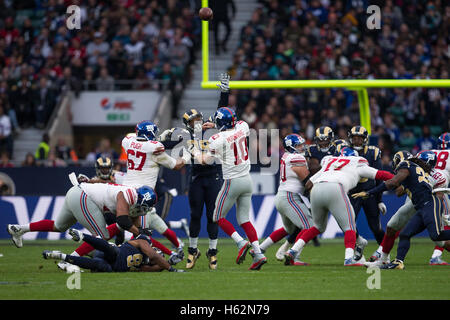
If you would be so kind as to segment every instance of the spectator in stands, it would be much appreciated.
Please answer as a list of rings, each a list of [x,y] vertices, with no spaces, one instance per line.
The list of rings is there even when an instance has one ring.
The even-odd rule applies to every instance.
[[[49,143],[50,141],[49,135],[46,133],[44,133],[42,137],[42,140],[38,146],[38,147],[35,153],[35,158],[38,160],[44,160],[48,158],[48,156],[50,149]]]
[[[110,46],[107,42],[104,41],[102,33],[98,31],[94,33],[94,40],[89,43],[86,48],[86,52],[88,59],[88,65],[94,66],[97,62],[97,58],[101,56],[102,56],[106,57]]]
[[[9,116],[5,114],[5,111],[2,105],[0,103],[0,152],[6,151],[8,154],[12,155],[13,149],[13,140],[11,132],[11,122]]]
[[[21,164],[22,167],[36,167],[37,165],[36,159],[33,155],[34,154],[30,153],[31,152],[27,153],[24,160]]]
[[[33,96],[34,104],[34,109],[36,121],[36,128],[43,129],[47,123],[52,112],[55,107],[56,103],[56,95],[54,91],[51,87],[47,77],[43,76],[39,80],[39,85],[34,91],[34,98]]]
[[[113,91],[114,89],[114,79],[113,77],[109,75],[108,70],[106,67],[102,67],[104,68],[101,68],[99,76],[96,80],[96,86],[97,90],[102,91]]]
[[[428,150],[437,149],[437,140],[431,136],[431,133],[430,128],[427,124],[422,127],[422,136],[417,139],[413,150],[415,154],[416,153],[422,150]]]
[[[109,139],[107,138],[103,138],[100,142],[98,151],[96,155],[95,159],[98,159],[100,157],[107,157],[111,159],[113,159],[114,163],[119,157],[119,154],[111,147],[111,143]]]
[[[2,151],[0,157],[0,168],[10,168],[14,167],[13,163],[10,161],[10,157],[8,152],[6,151]]]
[[[27,128],[35,124],[34,104],[32,83],[28,79],[24,78],[17,82],[17,84],[11,86],[10,96],[10,100],[14,109],[16,113],[19,126]]]
[[[212,22],[213,24],[214,40],[215,50],[217,55],[219,55],[221,50],[227,53],[227,44],[232,31],[231,26],[231,20],[235,18],[236,13],[236,9],[235,5],[234,0],[223,0],[219,1],[212,1],[210,6],[213,11],[213,18]],[[225,37],[223,39],[219,39],[219,27],[220,23],[224,25],[226,29]],[[232,11],[232,17],[229,16],[229,7]]]
[[[57,158],[65,161],[70,164],[77,164],[78,162],[78,157],[74,149],[67,145],[66,139],[62,138],[64,137],[59,137],[55,149],[55,153]]]
[[[67,163],[62,159],[58,158],[55,148],[51,148],[48,154],[48,156],[46,160],[44,160],[43,165],[46,167],[66,167],[67,165]]]

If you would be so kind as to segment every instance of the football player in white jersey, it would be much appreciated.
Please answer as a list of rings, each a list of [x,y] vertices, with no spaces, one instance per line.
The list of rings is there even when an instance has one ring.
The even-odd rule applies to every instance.
[[[394,175],[386,171],[377,170],[369,166],[367,161],[364,157],[359,157],[357,152],[349,147],[343,148],[339,157],[331,156],[324,157],[321,162],[321,170],[316,173],[306,184],[306,188],[312,188],[310,194],[311,208],[314,226],[304,232],[289,251],[285,254],[287,259],[295,259],[307,242],[325,231],[328,219],[329,210],[344,233],[345,251],[345,255],[344,266],[363,266],[363,264],[355,261],[353,257],[356,240],[356,234],[355,215],[347,195],[348,191],[355,187],[361,178],[388,180]]]
[[[123,180],[123,184],[129,186],[136,187],[147,185],[153,188],[155,187],[161,165],[167,168],[175,170],[180,170],[184,165],[190,161],[191,155],[187,152],[183,153],[183,158],[175,159],[166,153],[163,143],[156,141],[158,132],[158,128],[152,121],[144,121],[136,124],[136,135],[127,135],[122,141],[122,147],[127,155],[127,173]],[[147,225],[141,227],[147,227],[155,230],[166,237],[176,248],[180,258],[184,258],[183,248],[178,239],[174,231],[169,228],[161,217],[157,214],[155,208],[150,212],[148,212],[146,216],[142,218]]]
[[[285,237],[286,235],[291,234],[296,230],[300,228],[300,232],[296,235],[298,240],[303,231],[309,229],[312,225],[312,217],[307,205],[303,202],[302,197],[304,193],[304,183],[309,179],[310,173],[308,167],[306,158],[304,157],[305,145],[305,141],[299,134],[289,134],[283,140],[283,144],[285,152],[280,160],[280,182],[277,194],[275,200],[275,205],[282,218],[283,226],[273,232],[261,243],[260,247],[263,253],[273,244]],[[287,260],[285,265],[293,265],[302,266],[307,264],[301,261],[298,256],[293,260]],[[250,254],[254,254],[251,249]]]
[[[192,150],[193,155],[199,164],[210,164],[217,160],[221,161],[224,183],[216,200],[213,221],[217,222],[220,228],[232,238],[236,243],[239,250],[236,263],[241,264],[244,260],[246,254],[251,246],[255,253],[250,270],[259,270],[263,264],[267,262],[267,258],[263,254],[260,249],[257,233],[249,219],[249,212],[251,204],[252,188],[252,180],[250,176],[250,164],[247,139],[250,133],[248,124],[243,121],[236,121],[236,115],[233,109],[225,107],[218,109],[214,116],[215,127],[220,131],[209,139],[209,153],[203,153],[199,150]],[[236,215],[239,225],[244,229],[249,241],[244,240],[235,229],[233,225],[226,219],[227,212],[236,204]]]
[[[47,219],[23,225],[9,224],[7,229],[11,236],[14,244],[19,248],[23,246],[22,238],[25,233],[41,231],[48,232],[64,232],[77,222],[81,224],[93,234],[107,240],[111,238],[110,231],[117,232],[117,230],[108,230],[106,224],[103,213],[106,208],[117,215],[117,222],[114,226],[119,229],[129,231],[136,236],[141,232],[133,223],[132,219],[136,219],[138,217],[131,217],[129,213],[131,207],[137,207],[139,212],[152,207],[156,202],[156,193],[150,188],[146,186],[137,189],[129,187],[110,184],[96,183],[98,184],[83,183],[71,187],[66,195],[63,206],[56,219],[51,221]]]
[[[393,247],[396,239],[399,235],[400,231],[406,226],[409,221],[417,212],[410,198],[408,196],[404,203],[390,219],[387,224],[385,235],[381,244],[371,257],[371,259],[365,265],[369,267],[372,266],[379,266],[390,262],[389,254]],[[436,163],[435,168],[431,170],[428,179],[433,189],[440,188],[444,188],[448,187],[450,180],[450,176],[448,171],[437,169],[439,163]],[[429,263],[431,265],[450,265],[446,262],[441,258],[444,249],[442,241],[437,241]],[[393,158],[393,165],[394,167],[403,161],[412,157],[412,154],[406,151],[398,151]],[[449,206],[450,202],[448,196],[442,193],[437,193],[438,197],[441,198],[444,210],[443,215],[447,215],[450,214]],[[400,196],[404,194],[404,188],[402,192],[398,192],[397,195]],[[444,226],[445,231],[449,229],[449,226]],[[436,153],[444,150],[432,150]],[[445,168],[445,163],[443,167]]]

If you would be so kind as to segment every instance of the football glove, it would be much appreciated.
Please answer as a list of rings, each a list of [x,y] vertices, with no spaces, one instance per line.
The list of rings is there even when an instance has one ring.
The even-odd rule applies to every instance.
[[[229,87],[230,75],[226,73],[222,73],[220,76],[220,84],[217,84],[217,85],[223,93],[224,92],[229,92],[230,88]]]
[[[351,195],[351,197],[355,199],[360,198],[365,199],[369,198],[369,196],[368,192],[364,191],[362,192],[356,193]]]
[[[148,228],[142,228],[140,227],[138,228],[139,232],[139,236],[137,238],[138,240],[140,235],[141,236],[142,235],[144,237],[151,237],[152,235],[152,231]]]
[[[383,215],[385,215],[387,211],[387,209],[386,205],[382,202],[380,202],[379,204],[378,202],[378,207],[380,211]]]
[[[83,174],[79,174],[77,178],[77,180],[80,184],[81,183],[89,181],[89,177],[87,177],[87,176]]]
[[[162,141],[170,141],[171,139],[172,133],[174,132],[175,128],[170,128],[172,129],[168,129],[164,131],[163,131],[159,137],[159,140]]]

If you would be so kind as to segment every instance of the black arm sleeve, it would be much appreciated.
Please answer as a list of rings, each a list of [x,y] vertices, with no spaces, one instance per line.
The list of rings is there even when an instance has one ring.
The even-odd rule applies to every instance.
[[[373,165],[373,169],[374,168],[378,170],[382,170],[381,158],[379,155],[378,157],[375,161]],[[378,203],[382,202],[382,192],[375,195],[377,202]],[[377,180],[376,181],[376,186],[378,186],[384,182],[385,181]]]
[[[218,108],[225,107],[229,106],[228,105],[229,97],[229,92],[221,92],[220,99],[219,98]]]
[[[129,216],[127,215],[121,215],[116,218],[117,223],[121,228],[125,230],[129,230],[132,226],[133,225],[131,220]]]

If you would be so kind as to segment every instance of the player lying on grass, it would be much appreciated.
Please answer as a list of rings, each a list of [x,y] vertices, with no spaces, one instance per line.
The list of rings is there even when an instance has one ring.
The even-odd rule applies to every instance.
[[[354,212],[347,195],[347,192],[356,186],[358,182],[363,178],[382,180],[390,179],[393,175],[387,171],[377,170],[369,166],[367,160],[358,156],[358,152],[348,147],[343,148],[339,157],[333,156],[324,157],[321,162],[321,168],[306,184],[306,188],[310,190],[311,208],[314,226],[305,231],[296,242],[292,248],[285,254],[287,261],[294,259],[298,256],[306,244],[316,236],[317,236],[326,230],[329,210],[344,233],[345,255],[344,266],[360,266],[364,265],[354,260],[354,250],[356,242],[356,234],[355,217]]]
[[[82,233],[81,231],[74,229],[69,229],[69,233],[74,241],[84,241],[97,250],[94,258],[80,257],[71,255],[67,255],[59,251],[44,251],[43,254],[44,259],[50,259],[63,260],[71,264],[96,272],[121,272],[134,271],[155,272],[165,270],[172,272],[184,272],[184,270],[178,270],[174,268],[160,255],[151,247],[151,240],[149,236],[141,233],[137,238],[127,241],[118,247],[109,243],[106,240]]]
[[[427,229],[430,237],[433,241],[444,241],[450,239],[450,230],[443,230],[442,217],[443,207],[442,202],[438,197],[432,193],[432,187],[427,177],[436,164],[436,154],[431,151],[425,151],[420,153],[415,157],[405,158],[405,153],[398,153],[394,155],[393,162],[395,176],[391,179],[386,181],[382,184],[368,191],[357,193],[351,196],[357,198],[366,198],[375,194],[402,186],[405,190],[411,200],[416,213],[409,221],[405,228],[399,234],[400,240],[398,246],[396,259],[387,264],[380,266],[384,269],[404,269],[404,260],[410,248],[410,239],[415,235]],[[392,239],[383,242],[383,247],[386,251],[392,248],[393,243]],[[444,245],[447,249],[450,244],[448,241]]]
[[[273,232],[261,243],[260,248],[263,253],[273,244],[280,240],[289,234],[293,233],[295,229],[302,230],[297,234],[297,239],[308,229],[312,226],[312,219],[311,214],[308,208],[304,203],[300,195],[304,195],[304,185],[310,176],[308,168],[307,162],[304,156],[305,146],[305,141],[300,135],[294,134],[289,134],[283,140],[283,145],[286,152],[280,160],[280,183],[277,194],[275,198],[275,205],[277,210],[280,214],[283,222],[283,226]],[[306,264],[299,259],[299,255],[292,259],[286,261],[286,265],[294,265],[301,266]],[[249,254],[254,255],[252,249]]]

